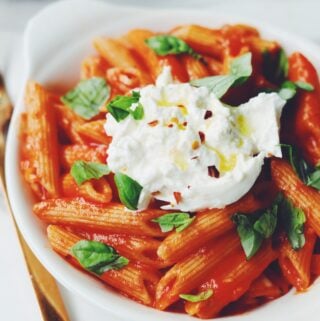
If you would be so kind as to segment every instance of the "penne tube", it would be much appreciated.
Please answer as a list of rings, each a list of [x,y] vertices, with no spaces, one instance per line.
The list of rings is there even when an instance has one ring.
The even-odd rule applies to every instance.
[[[157,248],[159,247],[160,241],[156,239],[149,237],[132,235],[118,234],[112,234],[100,233],[89,231],[71,230],[76,234],[86,239],[98,241],[103,242],[115,248],[122,255],[132,260],[137,261],[152,267],[159,269],[161,269],[172,265],[171,262],[166,262],[160,259],[157,255]]]
[[[155,286],[158,281],[159,277],[157,272],[149,268],[130,262],[128,265],[119,270],[110,270],[104,273],[100,276],[96,275],[99,279],[137,301],[147,305],[152,305],[153,301],[153,294]],[[58,226],[49,225],[47,231],[49,241],[53,249],[75,266],[79,268],[80,266],[76,259],[72,258],[70,251],[73,245],[80,241],[80,237]]]
[[[291,200],[294,206],[299,208],[303,210],[307,217],[308,224],[312,227],[318,236],[320,235],[320,195],[318,191],[311,187],[306,186],[297,176],[293,170],[291,166],[287,161],[280,159],[273,159],[271,163],[271,170],[272,178],[278,188],[283,192],[285,196]]]
[[[189,76],[184,64],[176,56],[172,55],[168,55],[164,56],[158,56],[159,65],[161,70],[164,66],[168,66],[171,68],[171,72],[174,80],[180,82],[188,82],[189,80]]]
[[[198,79],[206,77],[208,77],[210,74],[209,70],[203,62],[189,55],[183,55],[182,60],[183,64],[186,70],[190,80]]]
[[[312,255],[311,264],[311,274],[317,276],[319,276],[320,274],[320,254],[314,254]]]
[[[145,44],[145,40],[155,35],[151,31],[142,29],[134,29],[127,34],[123,37],[134,49],[140,57],[144,62],[147,68],[148,72],[153,80],[154,82],[161,71],[161,64],[159,64],[159,59],[155,52]]]
[[[105,78],[107,70],[110,66],[104,58],[100,56],[89,56],[82,62],[81,67],[81,79],[89,79],[93,77],[96,77]]]
[[[24,178],[29,179],[31,187],[35,194],[41,199],[56,197],[59,195],[59,181],[58,142],[55,114],[52,106],[53,96],[37,83],[29,82],[26,87],[25,102],[27,111],[27,115],[25,119],[25,124],[26,128],[23,129],[25,141],[22,147],[21,169],[23,173],[27,173]]]
[[[86,143],[91,144],[91,143],[98,144],[103,144],[107,146],[109,145],[111,141],[111,137],[108,137],[104,129],[105,120],[104,119],[102,120],[97,120],[83,123],[79,124],[76,128],[77,132],[79,135]]]
[[[60,156],[60,161],[63,167],[68,171],[77,160],[82,160],[88,162],[96,162],[105,164],[107,156],[107,145],[85,145],[76,144],[72,145],[62,146]]]
[[[82,198],[69,198],[64,199],[53,199],[35,204],[33,209],[35,214],[43,221],[49,224],[56,224],[73,227],[86,230],[105,232],[111,233],[130,234],[149,236],[157,236],[159,237],[165,235],[160,230],[156,223],[149,222],[154,218],[163,215],[165,211],[157,210],[149,210],[138,212],[127,210],[122,204],[112,203],[104,205],[89,202]]]
[[[103,177],[99,179],[93,179],[85,182],[78,186],[73,177],[69,173],[62,176],[62,190],[63,196],[68,197],[82,197],[89,201],[101,203],[109,203],[112,199],[112,190],[109,183],[107,179]]]
[[[63,130],[67,137],[70,142],[75,144],[78,143],[83,143],[83,139],[82,138],[79,134],[77,130],[78,126],[79,126],[86,123],[85,122],[81,117],[74,113],[71,109],[66,106],[62,104],[54,104],[54,106],[57,116],[57,121],[59,125]]]
[[[261,273],[277,258],[277,252],[272,249],[270,243],[268,243],[262,247],[257,254],[247,261],[241,248],[236,249],[230,254],[213,270],[211,275],[197,288],[198,292],[212,289],[214,293],[209,299],[196,303],[186,302],[185,309],[187,313],[202,318],[210,318],[214,317],[228,304],[238,299],[247,291],[254,280],[258,278]]]
[[[221,59],[223,55],[223,39],[220,31],[207,28],[197,25],[186,25],[177,27],[171,31],[171,34],[183,40],[198,53],[205,54],[216,57],[216,58]]]
[[[156,296],[155,307],[161,310],[164,310],[179,299],[179,294],[188,293],[198,286],[201,282],[205,280],[209,272],[213,270],[217,264],[236,249],[241,249],[239,239],[235,231],[223,236],[217,240],[212,241],[205,246],[201,248],[196,252],[184,259],[180,261],[169,270],[160,280],[156,290]]]
[[[315,246],[316,236],[313,230],[308,227],[305,232],[306,243],[301,249],[297,251],[293,249],[290,243],[287,238],[280,246],[279,264],[283,274],[289,282],[291,284],[299,291],[305,291],[309,286],[311,281],[310,276],[312,254]]]
[[[231,216],[237,212],[243,212],[248,213],[253,212],[262,207],[261,202],[256,199],[253,194],[249,194],[237,202],[229,205],[222,209],[216,209],[208,210],[198,213],[194,221],[190,227],[180,232],[174,232],[167,236],[158,249],[158,255],[164,260],[172,261],[176,262],[194,251],[205,244],[211,239],[219,236],[234,228],[234,224],[231,219]]]
[[[132,68],[141,69],[139,62],[135,59],[130,49],[125,46],[119,41],[115,39],[101,37],[94,39],[94,47],[99,53],[110,65],[114,67],[125,68]]]

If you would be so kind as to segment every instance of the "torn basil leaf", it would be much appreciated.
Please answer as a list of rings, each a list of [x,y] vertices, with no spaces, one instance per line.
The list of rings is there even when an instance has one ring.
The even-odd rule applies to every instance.
[[[98,179],[105,175],[108,175],[110,172],[108,165],[99,163],[91,162],[87,162],[80,160],[78,161],[77,161],[72,165],[70,173],[78,185],[80,185],[84,182],[91,179]]]
[[[175,227],[177,232],[180,232],[186,228],[192,223],[195,218],[196,217],[191,217],[189,213],[169,213],[154,219],[152,219],[152,222],[154,222],[158,223],[160,227],[162,232],[167,232],[172,231]]]
[[[252,74],[252,63],[251,65],[252,54],[249,52],[232,60],[230,67],[230,71],[228,75],[222,75],[207,77],[191,81],[190,84],[196,87],[200,87],[203,86],[207,87],[210,91],[214,93],[217,98],[221,98],[230,88],[241,84],[245,82]]]
[[[107,109],[111,115],[115,118],[117,122],[119,122],[127,117],[127,116],[132,115],[132,116],[135,120],[139,120],[143,119],[144,115],[144,111],[143,107],[139,101],[140,97],[140,93],[135,91],[133,91],[131,95],[132,96],[122,96],[118,95],[107,105]]]
[[[149,38],[145,40],[145,42],[149,48],[150,47],[157,55],[163,56],[171,54],[175,55],[185,53],[190,55],[197,59],[201,59],[201,55],[197,53],[184,41],[172,35],[158,35]]]
[[[115,183],[116,184],[119,195],[120,200],[122,204],[123,204],[129,209],[133,210],[137,210],[137,208],[140,196],[142,190],[142,186],[137,182],[128,176],[124,174],[120,173],[116,173],[114,177]]]
[[[95,241],[81,240],[74,245],[71,249],[71,252],[74,258],[75,257],[82,267],[89,271],[98,275],[101,275],[106,272],[110,270],[119,270],[125,266],[130,262],[126,257],[120,256],[114,248],[103,243]]]
[[[205,291],[198,293],[200,294],[195,295],[189,294],[180,294],[179,296],[180,298],[190,302],[199,302],[207,300],[213,295],[213,291],[214,290],[210,289]]]
[[[88,120],[100,113],[100,107],[104,105],[108,99],[110,95],[110,91],[109,87],[104,79],[98,77],[94,77],[89,79],[80,81],[78,85],[73,89],[63,96],[61,97],[61,101],[67,106],[84,119]]]
[[[298,89],[301,89],[309,92],[314,90],[314,88],[311,84],[304,82],[299,81],[297,82],[285,81],[281,86],[280,91],[279,89],[278,93],[282,99],[287,100],[289,100],[293,98],[296,94]]]

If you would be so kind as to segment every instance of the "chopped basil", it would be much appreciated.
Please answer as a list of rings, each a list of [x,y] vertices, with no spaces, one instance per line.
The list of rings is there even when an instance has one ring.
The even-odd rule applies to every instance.
[[[160,227],[162,232],[167,232],[172,231],[175,227],[177,232],[180,232],[186,228],[192,223],[195,218],[196,217],[190,217],[190,213],[169,213],[154,219],[151,221],[158,223]]]
[[[110,172],[108,165],[92,162],[87,162],[80,160],[78,161],[77,161],[72,165],[70,173],[78,185],[80,185],[84,182],[91,179],[98,179],[105,175],[108,175]]]
[[[254,256],[259,249],[262,243],[263,239],[262,235],[257,231],[255,230],[253,225],[251,221],[248,216],[248,215],[237,213],[232,216],[233,221],[237,226],[237,231],[240,238],[241,244],[244,251],[247,259],[249,260],[250,258]]]
[[[298,88],[307,91],[313,91],[314,89],[314,87],[310,84],[305,82],[299,81],[297,82],[285,81],[281,86],[280,90],[278,92],[279,96],[285,100],[289,100],[293,98],[296,95],[297,91]]]
[[[295,208],[291,201],[283,197],[281,204],[281,215],[284,227],[287,233],[287,235],[293,249],[298,250],[302,248],[305,243],[304,228],[304,223],[306,222],[306,218],[304,213],[300,208]]]
[[[143,107],[139,101],[140,97],[140,93],[135,91],[133,91],[131,96],[121,96],[119,95],[114,98],[107,106],[107,108],[110,113],[116,120],[118,122],[124,119],[131,114],[134,119],[137,120],[141,120],[144,116],[144,112]]]
[[[133,210],[137,210],[137,207],[139,200],[140,195],[142,190],[142,186],[137,182],[128,176],[124,174],[120,173],[116,173],[114,177],[115,183],[117,187],[119,195],[120,201],[129,209]]]
[[[106,272],[110,270],[118,270],[124,267],[129,263],[128,259],[119,255],[114,248],[103,243],[95,241],[81,240],[74,245],[71,249],[71,254],[75,257],[82,267],[98,275],[101,275]]]
[[[288,76],[289,64],[287,56],[283,48],[281,48],[278,55],[278,61],[276,73],[276,77],[281,80],[282,79],[284,79]]]
[[[263,211],[260,211],[255,214],[250,214],[250,215],[239,213],[234,214],[232,218],[233,222],[237,225],[237,231],[240,238],[241,244],[246,256],[248,260],[254,256],[262,245],[263,240],[268,238],[272,236],[276,229],[278,220],[278,211],[279,203],[282,199],[277,198],[273,204],[270,209],[267,209]]]
[[[252,54],[249,52],[232,60],[230,67],[230,73],[227,75],[222,75],[207,77],[201,79],[193,80],[189,83],[194,86],[199,87],[203,86],[208,87],[209,90],[215,94],[217,98],[221,98],[229,89],[231,87],[239,85],[243,83],[251,76],[252,72],[252,63],[251,65]]]
[[[163,56],[171,54],[175,55],[185,53],[190,55],[197,59],[201,59],[201,55],[197,53],[184,41],[183,40],[171,35],[158,35],[149,38],[145,40],[145,43],[158,55]]]
[[[298,176],[303,182],[303,183],[316,189],[320,190],[320,166],[313,168],[300,156],[297,150],[294,146],[286,144],[281,144],[282,150],[284,156],[290,163],[293,169]]]
[[[110,95],[110,90],[106,82],[103,78],[94,77],[89,79],[80,81],[78,85],[61,98],[62,102],[69,107],[76,113],[83,118],[88,120],[100,113],[100,108],[108,99]]]
[[[205,291],[198,293],[200,294],[195,295],[189,294],[180,294],[179,296],[180,298],[190,302],[199,302],[204,301],[210,298],[213,294],[213,290],[211,289]]]

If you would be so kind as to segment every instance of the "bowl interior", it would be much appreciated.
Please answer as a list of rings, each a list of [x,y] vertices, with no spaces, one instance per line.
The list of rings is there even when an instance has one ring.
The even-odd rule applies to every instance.
[[[261,32],[262,36],[268,39],[276,39],[285,49],[289,53],[296,50],[303,52],[320,70],[320,48],[309,42],[263,24],[242,19],[219,14],[210,9],[212,11],[160,10],[146,10],[131,8],[121,8],[113,7],[105,3],[86,0],[73,0],[53,4],[39,14],[30,21],[24,36],[24,71],[25,79],[36,80],[52,90],[61,91],[77,82],[79,74],[81,60],[93,51],[91,44],[95,36],[106,35],[111,37],[120,35],[133,28],[147,28],[157,31],[168,30],[176,25],[192,23],[201,24],[212,27],[218,27],[227,23],[247,23],[257,27]],[[19,140],[18,136],[20,115],[24,109],[22,91],[14,111],[8,137],[6,156],[6,174],[9,197],[15,217],[20,229],[28,243],[36,255],[50,272],[64,285],[72,291],[76,292],[107,311],[111,314],[133,321],[146,321],[155,320],[170,321],[189,320],[194,319],[186,315],[166,312],[160,312],[138,304],[120,295],[91,277],[75,269],[51,250],[46,237],[45,227],[32,213],[32,198],[20,175],[19,168]],[[244,320],[279,321],[288,320],[288,311],[290,311],[290,320],[297,320],[305,316],[311,321],[317,319],[315,314],[317,307],[313,303],[320,292],[320,282],[316,282],[307,293],[296,295],[293,291],[281,298],[244,315],[228,317],[231,321]],[[56,17],[59,17],[59,24],[56,23]]]

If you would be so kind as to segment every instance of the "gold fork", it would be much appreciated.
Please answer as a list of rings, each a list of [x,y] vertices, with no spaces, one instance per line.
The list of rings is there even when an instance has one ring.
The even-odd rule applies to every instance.
[[[36,295],[40,308],[42,316],[44,321],[69,321],[68,315],[55,280],[43,266],[34,255],[26,243],[18,229],[13,217],[7,193],[4,168],[4,158],[5,150],[6,130],[10,120],[12,112],[12,106],[5,90],[3,79],[0,74],[0,184],[6,201],[7,207],[12,216],[20,243]]]

